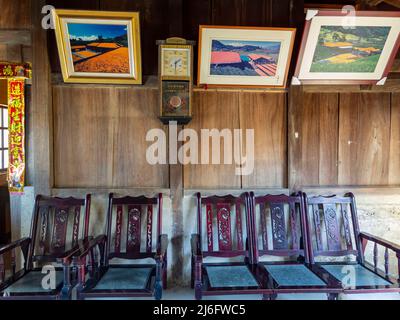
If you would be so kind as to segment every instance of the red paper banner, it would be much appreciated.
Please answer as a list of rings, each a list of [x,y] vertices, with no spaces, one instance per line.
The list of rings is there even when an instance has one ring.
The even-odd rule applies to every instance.
[[[25,138],[24,115],[24,79],[8,79],[8,95],[9,139],[9,163],[7,179],[10,193],[23,193],[25,173],[25,153],[24,142]]]
[[[0,62],[0,78],[5,78],[20,77],[31,78],[32,73],[31,69],[31,65],[28,63],[23,64],[4,62]]]

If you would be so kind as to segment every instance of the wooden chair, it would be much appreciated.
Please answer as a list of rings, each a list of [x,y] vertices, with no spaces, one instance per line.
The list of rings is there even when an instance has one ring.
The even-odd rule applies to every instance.
[[[88,236],[88,227],[90,211],[90,194],[85,199],[48,197],[37,195],[35,202],[31,226],[30,237],[18,240],[0,248],[0,299],[24,299],[28,300],[59,299],[68,299],[74,284],[71,269],[71,260],[73,254],[79,246],[79,242]],[[42,273],[42,266],[56,263],[62,264],[62,267],[55,267],[55,288],[46,289],[42,284],[42,280],[47,275]],[[17,249],[22,252],[23,266],[21,270],[17,271]],[[10,269],[5,265],[5,261],[10,262]],[[84,216],[80,211],[85,207]]]
[[[259,273],[264,273],[264,279],[266,279],[264,286],[273,290],[273,295],[264,295],[265,300],[272,300],[276,299],[277,295],[283,293],[327,293],[329,298],[332,294],[341,291],[336,288],[332,288],[311,270],[307,246],[306,220],[305,215],[303,197],[301,193],[292,196],[282,195],[274,195],[256,196],[251,191],[251,214],[253,242],[253,255],[258,264]],[[263,257],[269,257],[268,261],[259,261]]]
[[[272,290],[264,290],[260,284],[263,280],[259,278],[256,267],[253,263],[251,231],[249,223],[249,199],[248,194],[244,194],[240,197],[235,197],[231,195],[203,197],[198,192],[197,197],[197,233],[192,235],[191,241],[192,251],[192,285],[195,289],[195,298],[199,300],[204,296],[219,295],[248,294],[271,294]],[[222,258],[224,262],[205,262],[205,258]],[[229,258],[243,257],[243,262],[229,262]]]
[[[400,276],[396,279],[389,274],[389,251],[393,251],[396,255],[400,266],[400,246],[375,236],[360,231],[357,213],[355,198],[353,194],[349,193],[344,196],[332,196],[326,197],[322,196],[310,197],[304,196],[308,217],[307,221],[308,229],[310,262],[313,266],[313,270],[321,277],[330,281],[331,285],[342,289],[345,294],[364,293],[393,292],[399,292],[399,286]],[[366,262],[364,254],[368,240],[374,244],[373,257],[373,264]],[[384,250],[384,265],[385,271],[381,271],[378,267],[378,246],[382,246]],[[330,257],[336,262],[316,262],[316,258]],[[338,298],[337,293],[334,298]]]
[[[161,234],[162,228],[162,193],[151,199],[143,196],[116,198],[110,193],[107,220],[107,233],[87,242],[76,255],[74,259],[79,271],[77,291],[79,299],[99,297],[149,297],[153,296],[158,300],[162,298],[162,289],[167,287],[167,254],[168,236]],[[155,263],[137,264],[132,264],[135,260],[152,258]],[[86,263],[89,256],[95,257],[91,260],[98,262],[94,265]],[[153,220],[153,211],[158,207],[156,224]],[[124,264],[111,263],[113,259],[123,260]],[[156,234],[155,247],[153,243],[153,234]],[[85,278],[89,272],[89,279]],[[99,259],[96,258],[96,251]]]

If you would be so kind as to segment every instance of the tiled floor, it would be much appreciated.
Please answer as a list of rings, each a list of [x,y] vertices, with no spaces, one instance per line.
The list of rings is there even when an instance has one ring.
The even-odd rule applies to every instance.
[[[395,293],[385,294],[368,294],[346,295],[341,295],[340,299],[343,300],[400,300],[400,294]],[[168,300],[194,300],[194,291],[189,289],[172,289],[164,291],[163,299]],[[327,299],[326,295],[322,294],[283,294],[278,296],[278,300],[325,300]],[[202,300],[260,300],[262,299],[261,295],[238,295],[236,296],[228,296],[206,297]]]
[[[390,294],[368,294],[346,295],[341,295],[340,300],[400,300],[400,294],[392,293]],[[163,291],[163,300],[194,300],[194,290],[183,288],[185,289],[171,289]],[[278,296],[278,300],[327,300],[326,295],[322,294],[283,294]],[[229,296],[222,296],[204,297],[203,301],[204,300],[260,300],[262,299],[261,295],[231,295]]]

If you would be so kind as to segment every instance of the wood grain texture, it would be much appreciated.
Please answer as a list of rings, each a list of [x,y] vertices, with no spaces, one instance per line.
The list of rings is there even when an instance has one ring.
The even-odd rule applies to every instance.
[[[1,15],[0,18],[0,29],[30,29],[31,25],[31,0],[20,0],[16,1],[6,0],[0,0]]]
[[[8,105],[8,97],[7,90],[8,92],[7,83],[8,85],[7,79],[0,79],[0,104],[4,105]]]
[[[53,90],[54,108],[54,153],[55,187],[106,187],[112,185],[113,155],[113,136],[117,121],[115,103],[112,102],[114,88],[93,89],[86,87],[79,87],[55,86]]]
[[[329,93],[327,94],[315,94],[303,93],[301,88],[296,88],[292,87],[290,92],[289,115],[289,187],[297,190],[303,186],[324,185],[334,185],[338,184],[337,177],[338,113],[338,95]]]
[[[387,185],[389,182],[389,160],[390,134],[390,94],[386,93],[365,93],[353,94],[348,93],[340,95],[339,138],[339,185]]]
[[[0,44],[0,61],[17,62],[23,62],[22,51],[22,46],[17,44]]]
[[[16,44],[30,46],[32,42],[30,30],[0,30],[0,43],[5,44]]]
[[[393,93],[391,97],[391,121],[390,146],[389,169],[389,185],[400,185],[400,93]]]
[[[195,92],[193,96],[193,121],[186,127],[196,131],[200,135],[200,129],[239,129],[239,92],[217,92]],[[193,189],[210,188],[241,188],[241,180],[239,175],[235,175],[236,164],[208,165],[188,165],[184,166],[184,187]],[[211,138],[210,140],[210,164],[211,162]],[[220,157],[223,161],[223,149]]]
[[[241,25],[242,19],[242,11],[243,7],[242,4],[242,0],[212,0],[212,12],[211,21],[213,25],[219,25],[234,26]]]
[[[156,128],[163,128],[158,118],[158,94],[156,90],[150,89],[139,89],[135,90],[125,87],[88,87],[59,85],[54,87],[53,93],[54,97],[55,159],[55,175],[56,187],[104,187],[117,188],[154,187],[163,188],[169,186],[167,165],[153,166],[147,163],[146,156],[146,149],[151,144],[146,142],[146,135],[148,130]]]
[[[52,100],[50,68],[49,60],[47,52],[47,39],[46,30],[42,29],[41,24],[42,15],[41,14],[41,8],[46,4],[44,0],[33,1],[32,10],[33,27],[32,40],[32,99],[32,125],[35,129],[32,135],[32,141],[34,162],[34,185],[36,194],[50,194],[50,188],[53,187],[53,139]]]
[[[244,137],[246,129],[254,129],[255,144],[254,148],[255,154],[254,173],[242,176],[242,188],[248,188],[269,187],[273,188],[277,187],[282,188],[286,187],[287,183],[287,128],[286,93],[243,93],[240,94],[240,125],[243,132],[243,150],[246,150]]]
[[[146,159],[146,150],[152,143],[146,141],[146,135],[149,130],[153,129],[160,128],[167,132],[167,128],[158,120],[159,111],[158,102],[158,94],[157,90],[148,89],[140,90],[133,90],[130,88],[118,88],[112,98],[113,107],[117,116],[114,134],[113,165],[113,172],[112,187],[154,187],[163,188],[169,186],[168,165],[149,165]]]

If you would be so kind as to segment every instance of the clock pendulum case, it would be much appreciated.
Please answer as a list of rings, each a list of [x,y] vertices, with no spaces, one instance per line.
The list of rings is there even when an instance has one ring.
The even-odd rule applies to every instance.
[[[181,125],[189,123],[192,118],[191,112],[193,73],[193,51],[194,41],[190,41],[180,38],[170,38],[164,41],[157,41],[159,48],[159,71],[160,93],[160,119],[165,125],[171,121],[175,121]]]

